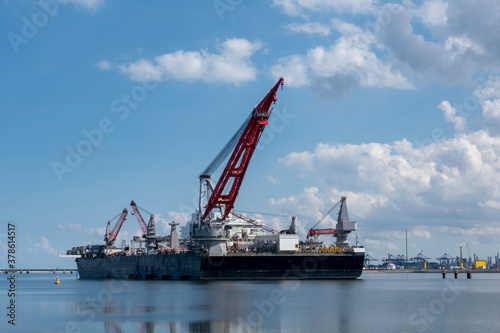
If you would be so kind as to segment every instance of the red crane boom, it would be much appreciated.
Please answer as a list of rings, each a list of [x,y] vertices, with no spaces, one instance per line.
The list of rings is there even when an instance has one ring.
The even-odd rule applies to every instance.
[[[130,204],[130,205],[133,209],[134,213],[132,214],[135,215],[142,230],[143,234],[147,234],[147,226],[135,202],[132,200]]]
[[[115,241],[122,226],[124,221],[126,220],[126,215],[127,217],[128,211],[126,207],[125,207],[118,220],[111,232],[107,240],[108,243],[114,242]]]
[[[262,133],[265,127],[268,123],[268,119],[271,113],[270,105],[277,100],[276,93],[280,85],[283,85],[283,78],[280,78],[278,81],[268,93],[254,109],[246,126],[216,186],[209,199],[204,213],[202,219],[205,220],[216,206],[220,205],[224,207],[222,221],[227,218],[233,207],[248,166]],[[224,193],[225,189],[229,189],[229,193]]]
[[[332,228],[326,229],[316,229],[316,225],[317,226],[339,205],[340,205],[341,201],[338,201],[318,222],[310,229],[306,237],[306,239],[308,239],[314,236],[316,237],[320,235],[329,234],[335,235],[336,233],[336,229],[330,229]]]
[[[310,229],[308,233],[306,238],[308,239],[311,237],[320,235],[329,234],[335,235],[336,233],[336,229]]]

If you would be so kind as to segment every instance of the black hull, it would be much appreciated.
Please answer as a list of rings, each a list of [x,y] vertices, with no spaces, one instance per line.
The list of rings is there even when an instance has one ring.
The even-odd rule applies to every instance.
[[[80,258],[76,260],[80,278],[85,279],[104,279],[108,278],[119,279],[184,280],[235,280],[270,279],[277,280],[300,279],[353,279],[361,277],[364,259],[364,251],[359,253],[279,254],[232,254],[221,257],[198,256],[190,253],[180,254],[160,254],[156,255],[108,257],[100,258]]]

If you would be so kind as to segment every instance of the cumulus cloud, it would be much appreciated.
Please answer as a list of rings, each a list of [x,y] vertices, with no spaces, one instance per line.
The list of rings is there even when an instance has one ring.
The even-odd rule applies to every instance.
[[[448,1],[447,17],[448,15],[447,26],[447,33],[452,36],[464,36],[485,50],[484,56],[475,58],[474,60],[484,66],[494,65],[498,67],[500,60],[500,35],[495,32],[500,30],[500,5],[497,1],[485,0],[470,1],[465,0]]]
[[[482,107],[482,114],[484,119],[485,127],[492,133],[496,134],[500,133],[500,77],[493,77],[489,78],[482,89],[478,89],[474,94],[478,99]]]
[[[274,0],[274,4],[282,8],[287,14],[295,16],[299,15],[303,15],[309,12],[329,11],[343,13],[341,12],[354,13],[370,13],[374,8],[374,3],[377,1],[371,0]]]
[[[481,225],[477,224],[469,228],[465,228],[450,226],[439,226],[433,227],[433,229],[442,233],[457,235],[478,235],[487,236],[500,235],[500,225]]]
[[[248,81],[255,80],[257,74],[257,70],[251,62],[251,56],[263,46],[259,41],[250,41],[240,38],[231,38],[217,45],[218,53],[211,53],[206,50],[194,51],[190,51],[180,50],[155,57],[154,60],[143,59],[125,64],[119,64],[114,66],[121,72],[129,76],[131,80],[138,81],[162,81],[175,80],[192,82],[196,81],[224,83],[237,85]],[[110,62],[102,61],[97,64],[102,69],[107,69]]]
[[[301,193],[271,200],[271,204],[279,207],[281,211],[287,211],[308,218],[309,227],[342,195],[346,196],[352,220],[361,219],[360,229],[370,234],[368,244],[387,251],[391,249],[390,240],[400,240],[405,237],[404,230],[408,229],[408,236],[422,243],[451,234],[473,237],[484,236],[499,237],[500,225],[498,214],[500,207],[500,134],[487,128],[471,131],[467,129],[466,121],[447,100],[437,106],[447,120],[455,125],[455,136],[438,141],[431,141],[427,144],[417,146],[405,139],[387,143],[340,144],[319,143],[313,151],[293,152],[278,160],[281,166],[292,171],[295,176],[302,178],[315,185],[306,187]],[[494,111],[500,110],[497,104],[500,99],[499,78],[490,78],[485,85],[474,93],[482,105],[485,117],[495,118]]]
[[[473,74],[484,69],[498,68],[500,64],[500,35],[491,32],[500,30],[500,4],[487,0],[473,2],[462,0],[452,2],[443,0],[427,0],[415,5],[411,0],[403,1],[404,6],[393,4],[384,5],[377,2],[365,3],[366,12],[352,10],[354,16],[361,13],[367,14],[363,24],[349,22],[333,19],[331,25],[313,21],[304,13],[329,10],[342,12],[346,9],[336,8],[333,1],[275,0],[275,4],[281,6],[287,14],[304,16],[307,22],[292,22],[287,25],[288,30],[329,37],[333,28],[342,35],[326,44],[320,44],[302,52],[279,58],[271,69],[274,76],[284,75],[289,85],[297,87],[308,87],[324,95],[336,97],[342,96],[343,92],[359,88],[382,87],[401,89],[410,89],[436,81],[448,84],[469,83]],[[424,34],[417,33],[414,28],[418,20],[430,30]],[[361,2],[355,1],[350,4],[355,7]],[[336,1],[341,8],[343,1]]]
[[[448,101],[444,101],[438,105],[438,108],[443,111],[446,120],[454,124],[456,132],[463,132],[466,128],[466,121],[464,117],[460,116],[457,115],[457,110],[451,106],[451,105]]]
[[[39,242],[35,243],[33,247],[27,249],[28,253],[29,253],[35,256],[39,256],[47,254],[56,255],[58,254],[58,252],[55,248],[51,247],[49,241],[46,237],[42,235],[40,238]]]
[[[414,6],[410,1],[406,1],[406,5],[414,12],[415,16],[419,18],[426,24],[430,26],[437,26],[442,25],[446,23],[448,19],[447,14],[448,5],[447,1],[439,0],[428,0],[423,2],[421,6],[419,7]]]
[[[302,32],[310,34],[316,34],[320,35],[327,36],[330,34],[331,30],[331,26],[318,23],[314,22],[309,22],[307,23],[293,23],[288,25],[288,29],[294,32]]]
[[[426,40],[424,36],[415,33],[411,22],[412,18],[411,12],[403,8],[398,13],[392,15],[390,21],[382,30],[377,39],[383,45],[387,48],[394,64],[406,72],[422,80],[428,79],[432,79],[436,76],[450,82],[457,82],[469,77],[475,68],[475,65],[468,60],[482,50],[465,37],[454,37],[448,40],[447,44]]]
[[[112,69],[113,65],[108,61],[104,60],[100,60],[96,65],[96,67],[103,71]]]
[[[374,240],[368,238],[364,240],[364,242],[369,249],[372,250],[383,250],[387,249],[393,251],[399,251],[400,249],[395,243],[386,241]]]
[[[390,87],[398,89],[411,89],[412,85],[399,71],[395,70],[387,63],[379,59],[372,47],[375,42],[373,35],[352,24],[334,19],[333,23],[336,29],[344,34],[331,45],[327,46],[318,46],[308,50],[305,54],[296,54],[280,58],[271,70],[274,76],[283,76],[289,86],[299,87],[307,86],[326,95],[340,96],[346,91],[363,87]]]

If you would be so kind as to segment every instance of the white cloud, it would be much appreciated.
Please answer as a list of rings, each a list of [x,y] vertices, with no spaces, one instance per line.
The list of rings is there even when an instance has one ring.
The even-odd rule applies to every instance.
[[[333,28],[337,30],[343,35],[329,45],[318,45],[302,52],[285,56],[277,60],[271,71],[275,77],[284,76],[290,86],[301,87],[306,86],[328,96],[340,97],[343,92],[361,87],[386,87],[400,89],[409,89],[435,81],[449,83],[470,83],[471,75],[482,70],[498,69],[500,64],[500,35],[491,32],[500,30],[500,4],[487,0],[480,0],[473,2],[465,0],[450,1],[438,0],[428,0],[415,4],[410,0],[403,1],[404,6],[393,4],[382,4],[376,1],[292,0],[275,0],[274,3],[290,15],[298,15],[306,18],[307,22],[293,22],[286,25],[289,30],[325,36],[329,36]],[[374,19],[365,19],[363,24],[357,25],[337,19],[332,19],[332,25],[311,21],[315,16],[309,14],[329,11],[349,12],[355,15],[365,14]],[[414,31],[415,20],[419,20],[430,29],[430,33],[419,34]]]
[[[284,206],[292,211],[298,211],[314,220],[342,195],[347,195],[352,217],[362,219],[366,228],[366,222],[381,224],[380,231],[408,228],[414,237],[430,239],[432,226],[445,226],[469,229],[472,222],[482,228],[489,224],[497,223],[500,206],[500,136],[488,130],[466,131],[465,121],[457,116],[456,110],[446,101],[438,106],[449,121],[455,124],[457,132],[454,137],[420,146],[416,146],[405,139],[390,143],[336,144],[319,143],[314,151],[293,152],[279,160],[280,165],[315,185],[307,187],[299,195],[273,199],[271,204]],[[497,96],[495,91],[489,86],[477,91],[478,96]],[[499,99],[487,100],[496,104]],[[491,79],[492,85],[496,84],[496,80]],[[486,109],[490,104],[482,103]],[[421,227],[412,230],[416,224]]]
[[[375,250],[384,250],[386,249],[390,250],[395,251],[401,250],[400,249],[397,245],[392,242],[383,241],[370,239],[365,239],[364,242],[366,245],[370,250],[370,251]]]
[[[161,80],[162,74],[161,69],[150,62],[150,61],[143,59],[138,60],[138,61],[124,65],[118,65],[119,70],[123,73],[129,75],[130,79],[134,81],[157,81]]]
[[[388,199],[380,195],[364,193],[357,193],[350,191],[340,191],[335,188],[328,190],[322,191],[317,187],[313,186],[305,188],[301,194],[297,196],[292,195],[286,198],[270,199],[270,204],[278,208],[279,211],[285,211],[290,214],[298,216],[301,221],[304,228],[309,229],[317,222],[340,200],[341,196],[347,196],[348,200],[347,203],[349,211],[356,211],[355,217],[365,218],[370,215],[372,210],[384,207],[388,204]],[[333,227],[336,217],[333,212],[322,221],[318,227]]]
[[[418,238],[431,239],[431,234],[428,227],[419,225],[415,226],[411,230],[407,231],[394,231],[396,230],[389,231],[385,230],[385,231],[375,233],[374,235],[380,238],[395,239],[401,240],[407,237],[412,238]]]
[[[444,43],[444,49],[449,53],[451,60],[455,60],[457,57],[462,55],[469,50],[478,55],[482,55],[485,51],[482,46],[477,44],[465,36],[449,36]]]
[[[184,224],[188,222],[190,219],[190,215],[189,213],[185,213],[179,212],[170,211],[168,214],[169,219],[178,223]]]
[[[485,123],[486,128],[491,132],[495,134],[500,133],[500,77],[494,77],[487,80],[484,87],[475,91],[474,95],[478,98],[480,103],[482,107],[482,113]]]
[[[267,176],[267,179],[273,184],[280,184],[281,182],[278,178],[271,176]]]
[[[112,69],[113,65],[108,61],[104,60],[100,60],[96,65],[96,67],[104,71]]]
[[[330,34],[331,30],[331,26],[325,25],[319,23],[313,22],[310,22],[306,23],[292,23],[287,26],[289,30],[296,32],[302,32],[310,34],[316,34],[320,35],[327,36]]]
[[[332,46],[320,46],[307,50],[305,55],[296,54],[280,58],[271,70],[274,76],[283,76],[289,86],[299,87],[307,86],[329,95],[333,94],[339,96],[345,91],[362,87],[390,87],[398,89],[409,89],[413,88],[412,84],[399,72],[386,63],[380,60],[372,49],[375,42],[374,35],[363,31],[357,26],[338,20],[334,20],[333,24],[336,29],[343,33],[342,37],[338,38]]]
[[[462,235],[469,236],[476,235],[489,236],[500,235],[500,223],[496,223],[492,225],[481,225],[477,224],[472,227],[466,228],[457,227],[451,226],[437,226],[433,227],[433,229],[444,234]]]
[[[123,64],[117,66],[122,73],[129,75],[130,79],[136,81],[165,80],[176,80],[192,82],[195,81],[226,83],[237,85],[248,81],[255,80],[257,74],[257,70],[252,63],[250,59],[252,55],[262,47],[261,43],[257,41],[252,42],[241,38],[231,38],[217,45],[218,53],[211,53],[206,50],[194,51],[188,51],[180,50],[158,56],[153,60],[141,59],[135,62]],[[107,62],[104,66],[106,69]]]
[[[158,233],[163,234],[167,234],[169,235],[171,231],[171,227],[168,223],[175,222],[180,224],[177,226],[177,230],[180,235],[180,226],[184,226],[190,219],[190,214],[188,213],[179,212],[173,211],[169,211],[166,218],[159,214],[155,214],[155,221]]]
[[[65,3],[69,3],[89,9],[93,9],[93,10],[97,9],[100,5],[104,3],[104,0],[58,0],[58,2]]]
[[[438,105],[438,109],[442,110],[447,121],[448,121],[454,124],[456,132],[461,132],[465,131],[466,127],[466,122],[465,118],[457,115],[457,113],[456,109],[452,107],[450,103],[447,101],[443,101]]]
[[[82,230],[83,229],[81,224],[75,224],[70,223],[66,224],[59,224],[58,223],[57,228],[63,230],[67,230],[75,232],[81,232]]]
[[[381,253],[399,250],[407,228],[409,237],[418,241],[418,247],[427,249],[434,240],[453,235],[465,235],[470,243],[477,237],[483,237],[479,241],[490,242],[500,239],[500,220],[497,213],[500,208],[500,134],[489,129],[467,130],[465,120],[458,116],[458,111],[447,100],[438,106],[446,119],[455,125],[456,132],[455,136],[417,146],[405,139],[390,143],[336,144],[319,143],[313,151],[292,152],[278,161],[280,165],[311,184],[298,194],[271,200],[271,204],[279,206],[280,210],[303,216],[308,228],[342,195],[346,195],[351,219],[357,220],[361,235],[370,235],[365,243],[369,251],[376,250]],[[485,111],[500,100],[499,79],[491,77],[483,87],[475,92]],[[326,223],[333,223],[332,218]]]
[[[423,2],[421,6],[414,9],[415,15],[421,19],[425,24],[432,26],[436,26],[446,24],[448,19],[447,14],[448,4],[446,1],[438,0],[428,0]],[[408,5],[412,6],[411,2]]]
[[[58,254],[58,252],[55,248],[51,247],[49,241],[46,237],[42,235],[39,242],[35,243],[34,247],[30,248],[27,249],[28,252],[36,257],[42,256],[47,254],[56,255]]]
[[[374,0],[274,0],[274,4],[281,7],[287,14],[292,16],[303,15],[304,12],[309,12],[329,11],[353,13],[369,13],[374,10]]]

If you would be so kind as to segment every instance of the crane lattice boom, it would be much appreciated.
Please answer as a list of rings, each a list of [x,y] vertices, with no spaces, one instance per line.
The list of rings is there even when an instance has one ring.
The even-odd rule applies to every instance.
[[[126,215],[127,217],[128,211],[126,207],[125,207],[118,220],[110,234],[107,240],[108,243],[114,242],[115,241],[122,226],[124,221],[126,220]]]
[[[130,205],[133,209],[134,213],[132,214],[135,215],[142,230],[143,234],[147,234],[147,226],[135,202],[133,201],[131,201]]]
[[[331,229],[310,229],[308,233],[306,238],[308,239],[311,237],[321,235],[330,234],[335,235],[336,233],[336,229]]]
[[[223,212],[222,221],[227,218],[233,207],[248,166],[255,149],[265,127],[268,123],[268,119],[271,113],[270,105],[277,100],[276,93],[279,86],[283,84],[283,78],[280,78],[274,86],[255,108],[252,112],[248,122],[242,133],[224,170],[208,201],[205,211],[202,217],[203,221],[207,218],[214,208],[218,206],[223,208]],[[227,189],[230,192],[223,192]]]

